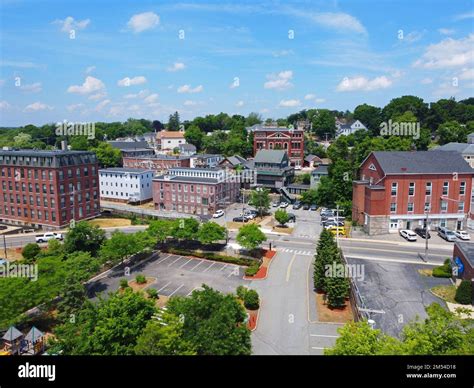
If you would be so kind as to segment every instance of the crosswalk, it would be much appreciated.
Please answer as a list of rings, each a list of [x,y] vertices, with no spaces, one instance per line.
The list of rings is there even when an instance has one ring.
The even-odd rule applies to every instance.
[[[312,251],[304,250],[293,249],[291,248],[277,247],[276,250],[280,252],[291,253],[297,254],[298,255],[309,256],[313,256],[314,254]]]

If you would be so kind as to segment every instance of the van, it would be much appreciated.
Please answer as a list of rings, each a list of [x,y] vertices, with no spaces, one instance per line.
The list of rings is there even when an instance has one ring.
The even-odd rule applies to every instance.
[[[456,241],[457,239],[453,231],[445,227],[439,227],[438,230],[438,235],[447,241],[452,242]]]

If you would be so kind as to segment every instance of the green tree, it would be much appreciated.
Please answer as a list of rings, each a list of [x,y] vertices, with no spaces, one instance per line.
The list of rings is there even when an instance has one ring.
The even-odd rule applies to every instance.
[[[301,197],[301,201],[306,204],[317,204],[318,195],[316,189],[309,189],[303,193]]]
[[[253,190],[250,195],[250,197],[249,204],[250,204],[256,208],[261,218],[270,208],[270,191],[266,189],[259,189],[257,190]]]
[[[91,150],[96,154],[100,166],[104,168],[115,167],[120,166],[122,158],[120,150],[113,147],[108,143],[102,142],[96,147]]]
[[[450,121],[444,123],[439,126],[437,130],[437,134],[439,137],[439,143],[442,145],[451,142],[467,142],[467,132],[466,128],[462,126],[456,121]]]
[[[113,263],[117,263],[124,260],[128,258],[132,255],[139,252],[144,249],[144,247],[139,238],[137,238],[135,234],[127,234],[119,230],[115,230],[112,234],[110,238],[104,242],[100,249],[100,257],[105,261],[110,261]]]
[[[342,276],[337,276],[333,273],[332,276],[326,276],[325,287],[327,294],[327,302],[330,307],[337,308],[344,307],[346,303],[345,300],[349,293],[349,284],[348,279]]]
[[[36,243],[27,243],[22,250],[22,255],[25,260],[29,262],[33,262],[41,251],[41,250],[40,246]]]
[[[50,239],[48,242],[48,246],[47,253],[48,255],[57,256],[64,254],[64,247],[62,243],[56,239]]]
[[[184,326],[179,318],[171,314],[162,314],[162,321],[153,320],[149,321],[142,333],[138,338],[135,348],[135,354],[140,355],[156,356],[159,355],[195,355],[196,351],[194,345],[190,341],[185,338]]]
[[[287,210],[282,209],[278,209],[274,214],[275,219],[277,220],[279,224],[283,226],[287,223],[288,223],[290,217],[286,211]]]
[[[196,148],[198,152],[202,149],[203,141],[205,134],[197,125],[190,125],[186,130],[184,135],[187,142],[188,143],[193,144]]]
[[[75,320],[75,315],[76,311],[80,310],[84,304],[86,300],[86,294],[84,286],[78,279],[74,274],[68,274],[65,280],[65,284],[63,289],[60,295],[60,300],[57,307],[59,312],[61,322],[62,321],[71,320]]]
[[[203,244],[210,244],[221,240],[225,240],[227,235],[225,227],[221,226],[217,223],[208,221],[200,225],[197,236],[199,241]]]
[[[382,112],[382,116],[385,122],[392,118],[392,120],[408,111],[412,112],[419,120],[423,121],[428,113],[428,105],[424,103],[423,99],[415,96],[407,95],[392,99],[383,109]]]
[[[256,249],[261,243],[267,240],[266,236],[256,224],[249,224],[241,227],[236,238],[237,242],[242,246],[247,249],[252,250]]]
[[[169,116],[169,118],[167,128],[170,131],[178,131],[180,128],[180,117],[178,112],[176,111],[175,113]]]
[[[471,281],[469,280],[462,280],[461,284],[458,287],[455,294],[455,301],[461,304],[468,305],[472,304],[473,298]]]
[[[367,128],[371,132],[373,136],[378,136],[380,129],[380,123],[382,122],[381,109],[378,107],[372,106],[365,103],[357,106],[354,111],[354,119],[361,121]]]
[[[147,230],[150,235],[157,239],[159,243],[165,242],[168,237],[171,236],[171,232],[173,225],[172,221],[163,219],[160,219],[151,221]]]
[[[319,109],[317,114],[312,118],[312,124],[313,130],[318,137],[325,140],[327,134],[328,138],[334,138],[336,130],[335,123],[335,119],[334,115],[331,111],[324,109]]]
[[[203,291],[195,291],[188,297],[175,297],[170,299],[167,306],[168,312],[182,318],[184,322],[183,329],[184,339],[193,344],[198,355],[251,355],[251,345],[250,332],[244,323],[246,316],[245,311],[234,295],[230,294],[225,295],[203,284]]]
[[[179,240],[196,240],[198,236],[199,226],[199,221],[194,218],[188,218],[184,219],[178,219],[174,221],[172,226],[171,233],[172,237]]]
[[[255,310],[259,309],[260,305],[259,296],[256,290],[252,289],[249,289],[245,292],[243,300],[245,308],[249,309],[250,310]]]
[[[90,225],[87,221],[82,221],[75,224],[75,226],[69,229],[64,241],[65,252],[70,253],[78,251],[90,252],[94,257],[99,250],[101,245],[105,239],[105,231],[96,226]]]

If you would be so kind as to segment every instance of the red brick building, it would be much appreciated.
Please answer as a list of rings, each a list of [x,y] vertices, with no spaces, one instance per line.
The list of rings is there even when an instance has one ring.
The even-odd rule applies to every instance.
[[[95,217],[100,214],[98,167],[96,156],[93,152],[56,150],[52,151],[22,150],[0,150],[0,187],[2,188],[0,198],[0,221],[20,225],[28,225],[50,229],[57,229],[68,225],[73,220],[78,221]]]
[[[304,163],[304,129],[290,129],[285,127],[267,126],[257,125],[247,129],[254,133],[254,156],[257,154],[258,150],[264,149],[275,150],[282,150],[286,151],[289,157],[291,165],[297,168],[302,167]]]
[[[474,243],[458,241],[454,243],[453,258],[454,264],[458,264],[456,262],[457,257],[462,263],[463,270],[461,274],[458,267],[458,277],[463,279],[470,280],[474,280]]]
[[[359,170],[359,180],[353,182],[353,201],[352,218],[364,227],[365,231],[370,235],[396,232],[400,229],[412,229],[416,227],[425,225],[426,209],[429,213],[429,225],[432,230],[442,226],[452,229],[461,229],[467,226],[467,222],[470,212],[470,201],[474,171],[457,152],[437,151],[399,152],[386,151],[388,152],[372,152],[362,163]]]
[[[158,155],[151,156],[127,157],[123,157],[123,167],[130,168],[141,168],[150,169],[155,171],[159,174],[163,174],[167,172],[170,168],[190,167],[190,156]]]

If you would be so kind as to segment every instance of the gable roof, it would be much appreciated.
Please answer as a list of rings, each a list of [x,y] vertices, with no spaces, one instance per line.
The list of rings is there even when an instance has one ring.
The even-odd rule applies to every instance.
[[[439,151],[455,151],[462,154],[474,154],[474,144],[462,143],[451,142],[446,144],[445,144],[436,148],[432,150]]]
[[[10,326],[10,327],[6,332],[2,338],[3,339],[7,341],[13,341],[21,337],[23,337],[23,335],[16,327],[12,326]]]
[[[307,156],[306,156],[304,160],[308,162],[310,162],[316,159],[317,160],[322,161],[322,159],[316,155],[311,154]]]
[[[464,255],[466,259],[473,268],[474,268],[474,243],[470,242],[466,242],[456,241],[455,244],[461,251]]]
[[[145,141],[109,141],[108,143],[113,147],[122,150],[127,150],[146,149],[150,149],[147,142]]]
[[[257,152],[257,153],[254,160],[255,163],[281,163],[285,159],[286,151],[282,150],[272,150],[262,149]]]
[[[178,131],[170,131],[162,130],[164,131],[160,131],[157,136],[159,139],[166,138],[184,138],[184,132]]]
[[[376,151],[371,153],[376,159],[385,174],[452,174],[453,172],[462,173],[469,173],[474,174],[474,171],[458,152],[450,151],[438,151]],[[362,164],[368,159],[366,158]]]
[[[40,331],[40,330],[33,326],[27,334],[25,338],[26,340],[31,342],[35,342],[45,335]]]

